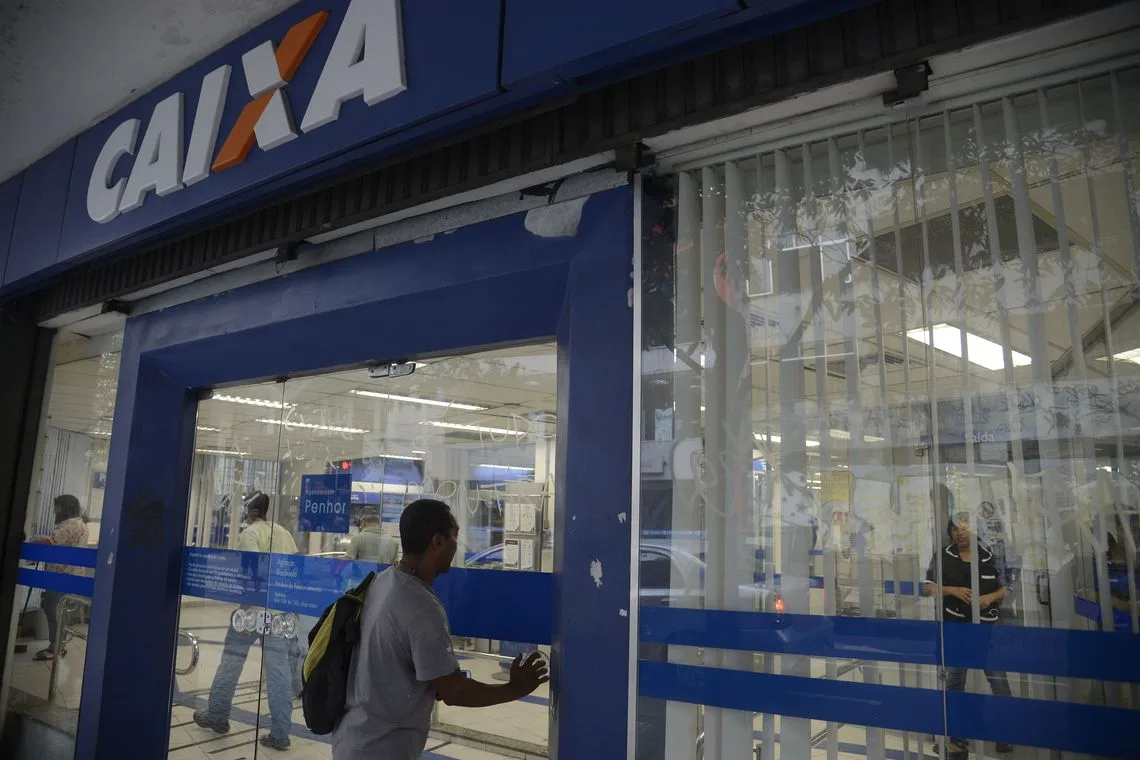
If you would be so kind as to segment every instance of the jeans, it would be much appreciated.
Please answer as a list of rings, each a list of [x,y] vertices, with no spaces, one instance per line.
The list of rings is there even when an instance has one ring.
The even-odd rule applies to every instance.
[[[231,626],[227,631],[222,654],[211,688],[206,712],[213,719],[229,720],[235,691],[250,649],[255,641],[261,639],[263,668],[268,690],[268,702],[271,720],[270,734],[275,738],[287,738],[290,734],[293,707],[292,672],[289,655],[289,640],[269,634],[263,635],[236,631]]]
[[[46,590],[41,593],[41,607],[45,614],[47,622],[49,638],[47,649],[53,652],[55,646],[58,629],[58,606],[63,594],[59,592]]]
[[[985,670],[984,673],[992,692],[996,696],[1011,696],[1011,689],[1005,671]],[[968,672],[968,668],[947,668],[946,687],[948,691],[962,692],[965,688]],[[966,740],[952,737],[951,743],[963,748],[967,746]]]

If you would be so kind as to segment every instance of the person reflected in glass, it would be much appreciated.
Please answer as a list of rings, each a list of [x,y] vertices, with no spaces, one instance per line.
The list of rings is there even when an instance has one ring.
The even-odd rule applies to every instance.
[[[58,495],[53,501],[54,517],[54,527],[49,535],[33,539],[33,543],[61,546],[87,546],[89,539],[88,527],[83,517],[80,501],[71,494]],[[59,653],[55,651],[59,623],[58,618],[58,604],[65,594],[59,591],[43,590],[41,597],[41,606],[46,616],[49,636],[48,646],[35,654],[34,659],[38,661],[52,661],[56,656],[63,657],[66,653],[61,644]],[[48,572],[85,576],[87,572],[85,568],[56,563],[47,563],[44,569]]]
[[[395,538],[383,536],[380,516],[373,512],[366,512],[360,518],[359,524],[360,530],[352,539],[346,550],[346,554],[350,559],[391,565],[396,562],[399,549],[399,543]]]
[[[974,560],[968,513],[952,513],[947,528],[948,543],[935,553],[928,568],[922,591],[923,596],[937,596],[940,590],[942,601],[942,621],[947,622],[972,623],[973,619],[972,565]],[[992,552],[980,542],[975,542],[977,550],[979,607],[979,624],[996,625],[1000,618],[1000,607],[1008,592],[1000,575]],[[994,696],[1011,696],[1011,691],[1006,673],[988,669],[984,672]],[[950,691],[964,691],[968,673],[968,668],[948,667],[946,671],[946,688]],[[968,756],[968,741],[952,736],[947,756],[949,760],[965,760]],[[999,742],[995,749],[1000,753],[1012,752],[1013,746]],[[950,499],[949,494],[943,494],[943,499]],[[938,574],[941,566],[941,582]]]
[[[254,641],[261,641],[270,715],[270,732],[259,739],[262,745],[275,750],[287,750],[290,746],[294,690],[288,633],[296,634],[296,623],[292,624],[293,631],[286,632],[280,622],[282,615],[266,613],[253,609],[239,608],[232,614],[219,664],[212,683],[206,709],[193,712],[193,720],[199,726],[223,735],[231,729],[229,721],[236,687]],[[282,526],[268,519],[270,501],[266,494],[256,491],[245,503],[248,525],[238,537],[238,551],[296,555],[298,549],[292,535]]]

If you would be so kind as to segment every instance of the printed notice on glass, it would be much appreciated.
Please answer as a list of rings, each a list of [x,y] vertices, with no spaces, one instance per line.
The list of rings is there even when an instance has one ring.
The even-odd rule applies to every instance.
[[[537,510],[533,505],[527,504],[519,507],[521,514],[521,518],[519,532],[533,534],[536,530],[536,514]]]
[[[519,568],[519,544],[515,541],[508,541],[504,543],[503,556],[503,562],[506,567]]]
[[[530,570],[534,569],[534,541],[530,539],[524,539],[520,541],[519,549],[520,561],[520,569],[525,570]]]
[[[515,503],[506,503],[504,509],[504,529],[508,532],[518,532],[520,523],[519,505]]]

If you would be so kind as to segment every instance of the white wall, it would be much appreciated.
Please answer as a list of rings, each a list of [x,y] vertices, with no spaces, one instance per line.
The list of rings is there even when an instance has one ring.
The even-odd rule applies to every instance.
[[[0,0],[0,147],[0,182],[12,175],[121,107],[290,5],[297,0]]]

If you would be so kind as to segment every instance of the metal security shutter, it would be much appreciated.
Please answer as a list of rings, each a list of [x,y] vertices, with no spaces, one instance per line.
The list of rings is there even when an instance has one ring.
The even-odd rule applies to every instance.
[[[756,29],[757,39],[590,92],[551,110],[517,116],[429,147],[260,209],[217,221],[215,226],[153,246],[126,251],[112,260],[75,269],[6,307],[21,317],[38,321],[233,262],[262,251],[288,247],[313,236],[609,150],[618,150],[620,168],[632,168],[640,161],[637,146],[642,139],[784,99],[820,87],[906,66],[940,53],[1114,4],[1107,0],[884,0],[805,27],[762,36],[764,28]]]

